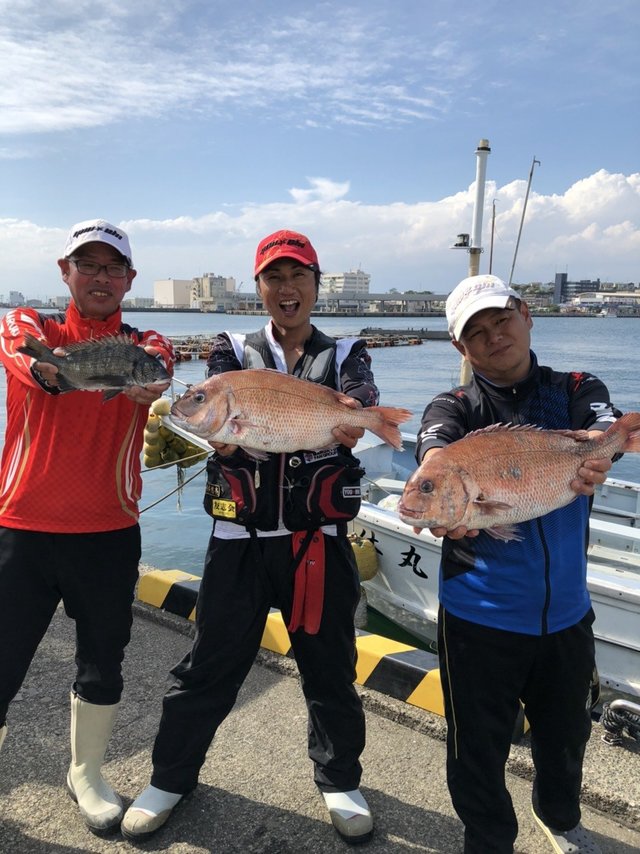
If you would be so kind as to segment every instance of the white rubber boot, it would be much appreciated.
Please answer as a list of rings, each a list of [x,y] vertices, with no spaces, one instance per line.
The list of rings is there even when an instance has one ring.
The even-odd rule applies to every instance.
[[[183,798],[183,795],[162,790],[150,785],[141,794],[132,804],[125,814],[121,827],[121,831],[124,837],[131,840],[143,841],[149,838],[166,823],[174,809]]]
[[[1,749],[3,744],[6,737],[7,731],[7,726],[5,723],[0,729],[0,751]]]
[[[71,693],[71,742],[72,760],[67,777],[67,787],[70,795],[78,804],[82,816],[89,829],[96,834],[101,835],[111,832],[119,826],[123,813],[123,806],[119,797],[102,777],[101,768],[119,705],[99,705],[88,703]]]
[[[344,841],[350,844],[359,844],[368,841],[373,833],[373,819],[370,808],[360,790],[356,789],[346,792],[322,792],[323,797],[334,828]]]

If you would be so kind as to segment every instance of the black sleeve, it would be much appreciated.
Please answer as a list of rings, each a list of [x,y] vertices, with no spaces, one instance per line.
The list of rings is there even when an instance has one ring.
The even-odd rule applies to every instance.
[[[592,374],[575,372],[568,375],[570,399],[570,414],[572,429],[595,429],[605,430],[623,414],[611,403],[608,389],[602,381]]]
[[[379,403],[379,391],[376,385],[371,367],[371,358],[366,348],[366,341],[358,340],[353,346],[340,367],[340,391],[349,396],[360,401],[363,407],[373,406]]]
[[[443,447],[462,438],[469,432],[468,418],[463,398],[450,392],[436,395],[426,407],[422,416],[421,425],[417,438],[416,451],[416,458],[419,465],[425,453],[432,448]]]
[[[242,365],[237,358],[232,342],[226,333],[222,333],[215,337],[213,342],[211,351],[208,357],[206,365],[206,373],[208,377],[228,371],[233,370],[242,370]]]

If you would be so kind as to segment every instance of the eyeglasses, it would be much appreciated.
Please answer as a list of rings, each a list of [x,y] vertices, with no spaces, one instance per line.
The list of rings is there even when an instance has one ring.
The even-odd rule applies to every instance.
[[[75,265],[80,274],[92,276],[98,275],[104,269],[108,276],[114,278],[122,278],[126,276],[129,269],[129,265],[122,263],[110,263],[105,265],[101,265],[96,262],[80,259],[67,259]]]

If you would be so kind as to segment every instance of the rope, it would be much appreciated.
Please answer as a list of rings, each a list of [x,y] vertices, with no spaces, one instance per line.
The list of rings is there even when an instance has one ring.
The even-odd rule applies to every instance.
[[[609,704],[605,703],[602,710],[601,723],[606,732],[601,738],[607,744],[616,746],[622,744],[622,733],[625,728],[631,738],[640,741],[640,715],[626,709],[612,709]]]
[[[180,492],[183,488],[185,486],[201,474],[206,470],[206,464],[197,472],[181,483],[176,487],[154,502],[139,511],[140,514],[156,506],[174,494]],[[161,468],[165,468],[169,465],[176,465],[176,463],[170,463],[155,467],[154,469]],[[147,469],[143,471],[152,471],[153,469]]]

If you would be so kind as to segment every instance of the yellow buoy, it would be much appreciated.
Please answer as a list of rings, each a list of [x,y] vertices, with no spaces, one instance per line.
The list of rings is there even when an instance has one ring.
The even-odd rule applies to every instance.
[[[352,533],[349,538],[357,564],[360,580],[365,581],[372,579],[376,574],[378,570],[378,562],[377,555],[374,544],[369,540],[364,539]]]
[[[158,416],[165,415],[169,415],[171,407],[171,401],[166,397],[160,397],[152,403],[150,408],[152,413]]]

